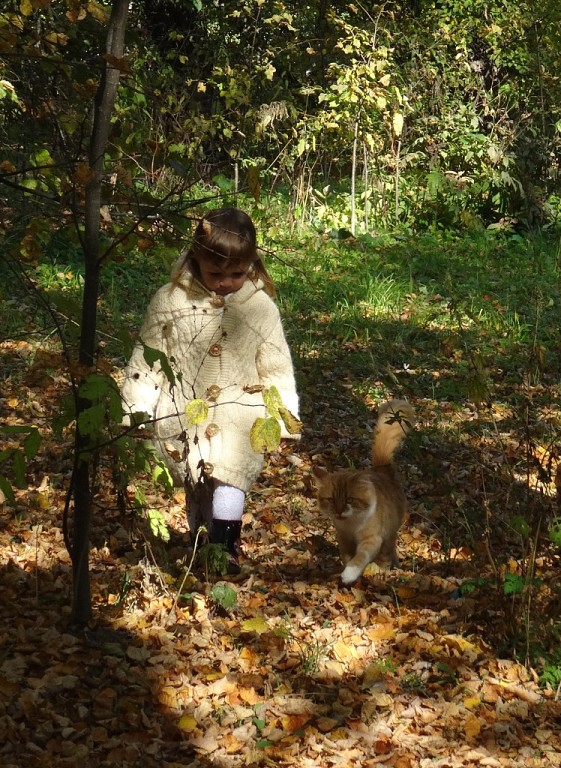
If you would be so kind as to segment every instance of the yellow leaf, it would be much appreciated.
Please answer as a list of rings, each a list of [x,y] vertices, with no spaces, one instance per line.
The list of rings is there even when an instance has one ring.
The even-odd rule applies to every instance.
[[[349,736],[347,730],[343,728],[339,728],[330,732],[330,738],[333,740],[348,740]]]
[[[277,420],[273,417],[265,418],[258,417],[252,426],[250,432],[250,440],[253,450],[260,453],[261,452],[274,450],[279,446],[281,438],[281,429]]]
[[[199,398],[200,399],[195,399],[187,403],[185,407],[185,413],[189,426],[195,425],[205,421],[208,416],[208,409],[209,411],[208,403]]]
[[[465,707],[469,710],[473,710],[480,706],[481,702],[480,698],[477,696],[472,696],[464,699],[463,703]]]
[[[402,113],[396,112],[393,115],[393,128],[394,132],[397,137],[401,136],[403,128],[404,119]]]
[[[109,16],[109,9],[105,7],[95,0],[90,0],[87,4],[87,9],[90,14],[99,22],[103,24],[107,23]]]
[[[33,13],[33,8],[30,0],[21,0],[20,5],[20,11],[23,16],[29,16]]]
[[[241,625],[242,629],[247,632],[254,632],[257,634],[261,634],[267,632],[269,629],[266,619],[262,616],[259,616],[254,618],[243,621]]]
[[[34,501],[37,507],[43,510],[46,510],[52,507],[47,494],[43,493],[37,493],[35,497],[34,496]]]
[[[197,723],[194,717],[190,715],[186,715],[181,717],[177,724],[180,730],[187,732],[192,732],[197,727]]]
[[[474,660],[479,656],[480,652],[476,646],[458,635],[446,635],[441,638],[442,642],[450,648],[454,650],[459,651],[462,655]]]
[[[466,721],[464,725],[464,732],[468,738],[473,738],[479,735],[481,730],[481,724],[479,719],[475,716],[470,716]]]
[[[289,534],[291,532],[289,528],[284,523],[280,523],[273,526],[273,531],[277,534],[281,536],[285,536]]]
[[[343,675],[345,671],[344,666],[342,663],[334,659],[328,659],[325,663],[325,667],[330,671],[335,673],[337,675]]]
[[[355,649],[342,641],[337,641],[333,646],[333,650],[336,660],[343,662],[356,656],[356,652]]]
[[[365,576],[374,576],[384,571],[377,563],[371,562],[365,567],[363,574]]]

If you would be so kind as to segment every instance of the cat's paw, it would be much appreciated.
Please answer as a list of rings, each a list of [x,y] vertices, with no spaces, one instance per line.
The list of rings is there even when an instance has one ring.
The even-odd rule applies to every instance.
[[[341,574],[340,578],[343,585],[347,586],[353,584],[361,576],[362,570],[361,568],[357,566],[347,565]]]

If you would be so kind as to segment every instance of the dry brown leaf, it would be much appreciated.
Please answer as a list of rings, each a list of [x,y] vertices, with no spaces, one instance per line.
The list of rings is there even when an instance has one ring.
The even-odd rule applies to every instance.
[[[262,697],[258,695],[254,688],[240,688],[238,692],[240,699],[244,702],[253,706],[261,701]]]
[[[395,634],[395,629],[392,625],[388,623],[389,624],[381,624],[374,627],[368,629],[366,633],[369,639],[373,641],[379,641],[388,640],[393,638]]]
[[[301,715],[287,715],[281,719],[281,724],[284,731],[288,733],[293,733],[303,728],[310,719],[310,715],[305,714]]]

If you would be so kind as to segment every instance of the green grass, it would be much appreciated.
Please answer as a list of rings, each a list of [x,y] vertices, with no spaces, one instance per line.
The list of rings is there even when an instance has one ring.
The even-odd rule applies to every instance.
[[[366,376],[389,369],[392,373],[387,383],[390,389],[395,389],[394,375],[406,393],[422,397],[451,398],[459,402],[503,392],[505,382],[521,381],[521,369],[528,372],[534,384],[558,375],[557,350],[560,339],[560,307],[558,258],[556,242],[477,234],[473,238],[433,234],[369,237],[353,242],[341,242],[317,235],[301,240],[284,263],[272,262],[271,269],[279,287],[279,299],[293,349],[301,359],[322,359],[325,365],[344,348],[350,370]],[[410,371],[417,371],[414,385]]]
[[[325,371],[344,353],[349,370],[360,382],[379,373],[390,390],[401,389],[412,396],[450,398],[459,402],[486,395],[501,396],[505,383],[512,387],[524,370],[534,384],[548,383],[559,375],[558,353],[560,338],[559,245],[553,240],[481,233],[460,236],[447,233],[390,233],[339,241],[311,230],[292,238],[261,210],[258,214],[261,241],[268,254],[266,260],[278,288],[278,298],[295,358]],[[102,270],[98,328],[109,354],[120,357],[130,344],[130,332],[138,328],[151,295],[166,279],[177,252],[161,248],[110,261]],[[40,264],[26,268],[32,281],[55,310],[72,343],[78,336],[83,269],[77,244],[59,235],[53,237]],[[5,315],[4,337],[20,331],[31,306],[36,306],[46,328],[50,318],[24,281],[15,300],[5,287],[0,297],[10,309]]]

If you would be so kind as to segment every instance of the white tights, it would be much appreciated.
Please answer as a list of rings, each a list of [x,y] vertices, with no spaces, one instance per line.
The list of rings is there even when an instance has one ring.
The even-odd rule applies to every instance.
[[[245,492],[236,487],[214,480],[214,490],[212,504],[212,515],[213,519],[236,521],[241,520],[243,514],[245,502]]]

